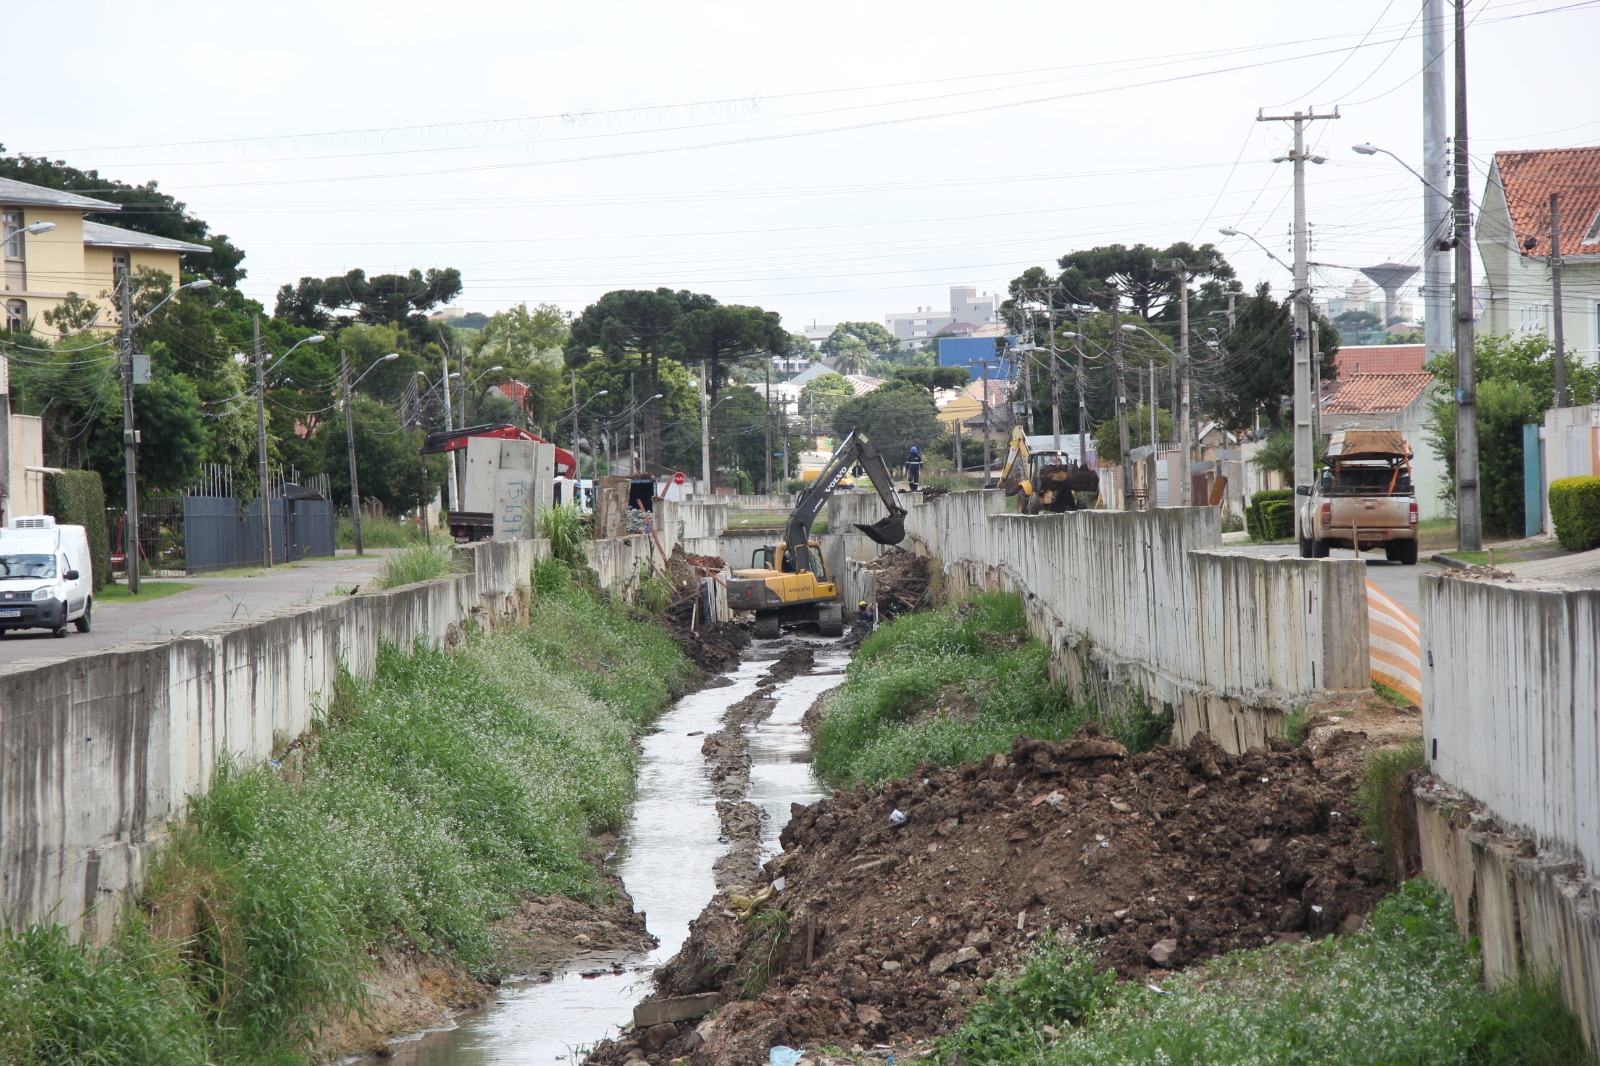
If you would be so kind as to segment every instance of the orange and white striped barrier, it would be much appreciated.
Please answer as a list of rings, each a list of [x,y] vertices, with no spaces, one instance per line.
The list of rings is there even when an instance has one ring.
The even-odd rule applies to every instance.
[[[1400,693],[1421,706],[1421,660],[1419,621],[1367,580],[1370,660],[1370,675],[1372,679]]]

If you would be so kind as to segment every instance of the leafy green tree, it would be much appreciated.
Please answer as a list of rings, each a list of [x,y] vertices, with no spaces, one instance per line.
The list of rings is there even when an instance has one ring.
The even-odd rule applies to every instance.
[[[873,356],[887,356],[899,350],[900,343],[895,334],[884,326],[875,322],[852,321],[837,324],[821,347],[823,354],[832,357],[847,349],[863,350]]]
[[[91,212],[84,216],[91,221],[147,234],[209,245],[211,253],[191,257],[184,267],[224,288],[235,288],[247,273],[240,266],[246,254],[232,244],[226,235],[211,234],[208,224],[188,211],[187,205],[162,192],[154,181],[135,186],[101,176],[96,170],[83,171],[69,166],[63,161],[22,155],[4,157],[4,146],[0,144],[0,177],[57,190],[72,192],[119,205],[123,210]]]
[[[831,372],[819,375],[802,386],[799,399],[799,414],[815,424],[831,426],[833,417],[840,405],[855,397],[855,390],[848,380],[840,374]]]
[[[1332,318],[1332,323],[1342,334],[1349,333],[1363,333],[1375,331],[1382,327],[1382,323],[1378,315],[1363,311],[1350,310],[1342,313]]]
[[[405,274],[385,274],[369,277],[358,267],[341,276],[322,278],[302,277],[297,285],[284,285],[278,290],[275,317],[307,330],[327,333],[335,324],[334,311],[353,308],[362,322],[399,324],[422,343],[430,339],[427,312],[459,295],[463,288],[460,271],[455,268],[429,268],[425,273],[415,267]]]
[[[138,451],[138,470],[141,495],[179,492],[196,479],[206,447],[206,432],[198,393],[191,379],[173,372],[162,359],[152,357],[152,382],[136,387],[135,424],[142,438]],[[114,410],[107,409],[97,424],[91,444],[91,466],[100,473],[110,502],[125,503],[124,458],[122,407],[119,394]]]
[[[1269,285],[1263,282],[1254,294],[1238,302],[1234,326],[1221,336],[1217,349],[1197,363],[1197,373],[1211,380],[1211,386],[1199,391],[1198,409],[1229,427],[1242,429],[1252,426],[1259,412],[1274,429],[1285,426],[1286,410],[1292,410],[1294,324],[1291,302],[1273,298]],[[1314,325],[1318,332],[1322,360],[1316,369],[1322,381],[1330,380],[1336,372],[1334,357],[1340,344],[1337,331],[1321,316],[1316,316]]]
[[[937,411],[927,390],[909,380],[893,380],[862,396],[855,397],[841,404],[834,415],[833,426],[836,435],[841,437],[857,426],[869,434],[882,450],[887,463],[893,468],[903,463],[910,447],[914,445],[925,451],[931,449],[943,432],[937,418]]]
[[[970,373],[966,368],[954,366],[914,366],[897,368],[893,372],[893,379],[909,381],[933,393],[942,389],[958,389],[966,387],[970,382]]]
[[[1096,455],[1101,462],[1119,462],[1121,458],[1120,433],[1116,420],[1112,419],[1097,426],[1094,432]],[[1141,404],[1129,409],[1129,431],[1130,447],[1139,448],[1150,444],[1150,409],[1148,405]],[[1157,428],[1163,442],[1174,440],[1173,422],[1168,410],[1157,408]]]
[[[359,479],[363,497],[380,501],[388,514],[399,514],[417,508],[423,500],[430,498],[444,480],[444,459],[440,456],[419,456],[423,433],[403,430],[395,409],[358,394],[353,400],[352,414]],[[342,507],[348,503],[349,489],[347,438],[342,428],[342,414],[337,423],[324,426],[316,441],[323,452],[321,465],[328,475],[333,497]]]
[[[1542,422],[1544,412],[1555,404],[1553,346],[1541,333],[1517,337],[1489,335],[1476,337],[1474,348],[1477,389],[1480,493],[1484,531],[1497,534],[1520,536],[1524,529],[1523,426]],[[1444,499],[1453,504],[1455,496],[1455,354],[1446,350],[1426,364],[1441,386],[1428,403],[1428,442],[1448,471]],[[1600,397],[1600,367],[1569,359],[1567,369],[1568,394],[1582,403]]]
[[[678,350],[672,333],[679,319],[689,311],[717,306],[713,297],[684,290],[661,288],[650,290],[615,290],[605,294],[572,321],[564,352],[568,368],[579,367],[599,355],[612,360],[630,358],[645,372],[639,382],[646,397],[663,392],[661,366],[663,357],[672,358]],[[658,462],[661,456],[661,412],[655,403],[646,406],[643,452],[647,463]]]
[[[1178,274],[1171,265],[1182,260],[1189,278],[1191,322],[1225,306],[1227,293],[1241,291],[1234,271],[1219,250],[1210,243],[1198,247],[1179,241],[1163,249],[1141,244],[1130,247],[1116,244],[1071,252],[1058,259],[1059,272],[1053,276],[1043,268],[1030,268],[1009,284],[1010,298],[1001,305],[1002,318],[1015,330],[1023,327],[1022,307],[1092,305],[1107,311],[1111,306],[1111,288],[1106,282],[1114,282],[1122,303],[1143,319],[1162,323],[1178,321]]]

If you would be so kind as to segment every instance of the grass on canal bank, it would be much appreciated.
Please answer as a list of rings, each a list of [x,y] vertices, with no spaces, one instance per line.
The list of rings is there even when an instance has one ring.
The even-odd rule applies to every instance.
[[[819,777],[836,788],[904,776],[923,761],[951,765],[1008,749],[1018,733],[1055,741],[1071,736],[1093,716],[1091,709],[1074,703],[1063,687],[1048,676],[1049,648],[1029,638],[1022,602],[1015,594],[990,592],[931,611],[901,616],[866,638],[846,673],[846,681],[830,696],[815,737],[815,767]],[[1135,750],[1144,750],[1165,738],[1165,722],[1154,718],[1108,729]]]
[[[607,890],[585,860],[591,833],[619,828],[634,788],[634,734],[687,681],[692,669],[665,632],[567,585],[539,595],[529,627],[474,636],[457,652],[385,650],[374,680],[344,682],[324,721],[266,766],[224,768],[172,832],[136,908],[120,923],[115,944],[103,950],[69,944],[59,928],[32,929],[0,941],[0,1062],[250,1064],[305,1062],[320,1019],[361,1009],[363,975],[377,952],[443,954],[482,974],[494,966],[493,924],[526,892],[594,898]]]
[[[1351,935],[1235,953],[1154,984],[1113,984],[1094,971],[1091,946],[1065,938],[1043,937],[1016,975],[993,981],[944,1048],[961,1066],[1119,1066],[1271,1063],[1368,1064],[1515,1066],[1528,1063],[1571,1066],[1589,1062],[1578,1024],[1553,987],[1522,983],[1490,992],[1482,985],[1480,953],[1457,933],[1448,896],[1428,882],[1417,879],[1380,903],[1367,927]]]

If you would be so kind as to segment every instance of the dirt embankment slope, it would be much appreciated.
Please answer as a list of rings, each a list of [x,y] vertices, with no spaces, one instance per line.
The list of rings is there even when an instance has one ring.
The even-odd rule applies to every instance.
[[[724,1001],[712,1019],[624,1037],[597,1050],[597,1062],[665,1062],[685,1054],[698,1066],[764,1061],[771,1045],[865,1047],[884,1042],[904,1050],[954,1027],[985,977],[1003,970],[1048,926],[1097,939],[1103,962],[1123,975],[1155,975],[1228,950],[1355,928],[1385,891],[1382,855],[1356,825],[1355,794],[1366,739],[1362,734],[1320,729],[1313,743],[1231,756],[1203,735],[1185,750],[1165,748],[1135,756],[1091,726],[1064,744],[1018,739],[1010,753],[948,770],[930,766],[880,789],[860,788],[799,810],[783,835],[784,853],[767,864],[766,876],[782,890],[750,920],[736,916],[727,897],[716,899],[696,922],[681,954],[658,974],[659,998],[713,991]]]

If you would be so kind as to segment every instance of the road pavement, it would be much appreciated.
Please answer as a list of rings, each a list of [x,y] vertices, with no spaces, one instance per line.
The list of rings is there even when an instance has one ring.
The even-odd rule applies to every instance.
[[[1361,555],[1367,566],[1367,578],[1383,592],[1414,617],[1418,616],[1419,606],[1418,577],[1424,574],[1441,573],[1443,568],[1435,564],[1423,562],[1410,566],[1388,562],[1382,553],[1367,552]],[[1298,550],[1295,544],[1258,544],[1240,543],[1223,545],[1223,550],[1262,556],[1298,557]],[[1330,558],[1353,558],[1349,549],[1336,549]]]
[[[180,579],[198,587],[153,601],[98,604],[93,609],[91,633],[82,634],[70,627],[65,639],[54,638],[47,630],[11,631],[0,640],[0,665],[25,661],[56,660],[102,651],[127,643],[172,637],[229,623],[257,620],[285,608],[314,601],[365,584],[381,567],[387,552],[379,551],[360,557],[344,552],[334,559],[308,560],[252,576],[191,577]]]

